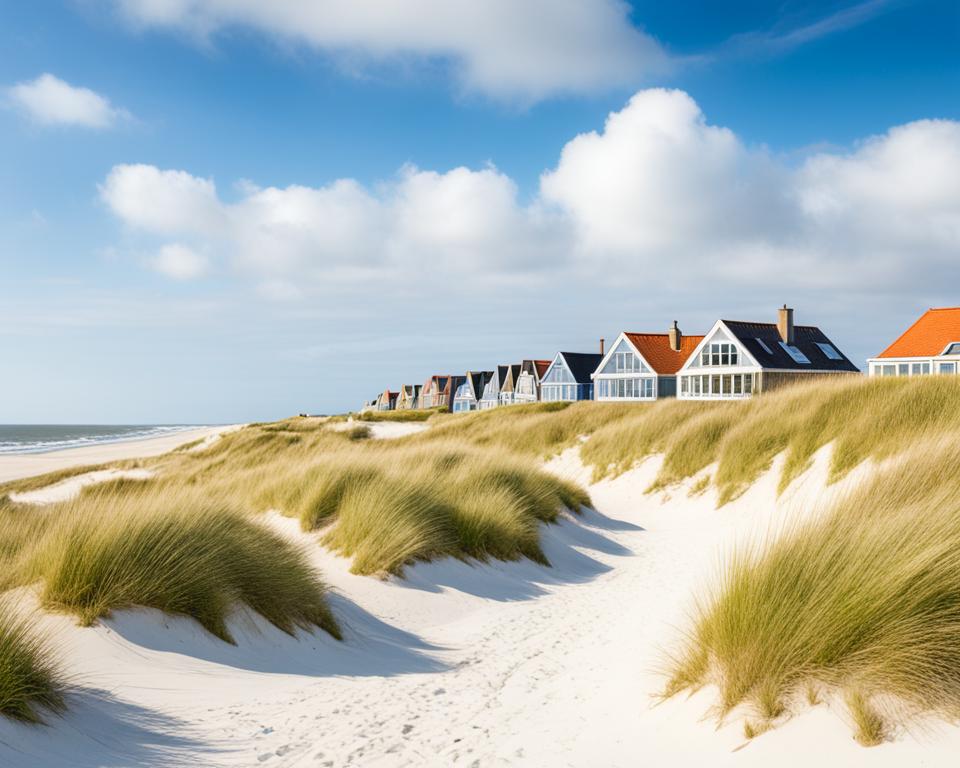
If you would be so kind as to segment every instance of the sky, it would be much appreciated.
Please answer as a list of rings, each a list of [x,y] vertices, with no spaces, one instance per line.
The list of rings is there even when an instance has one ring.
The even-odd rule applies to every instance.
[[[928,306],[960,306],[960,6],[954,0],[835,2],[632,2],[601,0],[39,0],[0,7],[0,423],[224,423],[353,410],[382,390],[429,377],[566,351],[592,351],[622,331],[664,331],[675,318],[685,333],[704,333],[718,318],[775,321],[777,306],[793,305],[798,323],[818,325],[858,364],[880,351]]]

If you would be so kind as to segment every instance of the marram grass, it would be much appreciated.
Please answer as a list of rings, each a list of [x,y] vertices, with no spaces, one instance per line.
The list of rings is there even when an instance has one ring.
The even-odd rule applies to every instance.
[[[668,694],[714,682],[719,687],[719,710],[724,713],[746,704],[765,722],[818,697],[823,689],[843,694],[858,741],[866,745],[881,742],[891,725],[928,711],[954,720],[960,713],[960,435],[918,445],[821,516],[797,526],[757,548],[737,550],[723,568],[717,592],[697,607],[686,648],[672,663]]]
[[[152,489],[129,490],[125,493],[84,494],[75,501],[53,507],[46,531],[18,557],[21,582],[41,581],[41,602],[46,608],[74,613],[87,624],[120,608],[144,606],[193,617],[214,635],[232,643],[226,620],[234,606],[244,604],[285,632],[319,627],[339,638],[339,629],[326,604],[323,585],[301,551],[274,532],[232,508],[230,504],[184,488],[165,488],[161,494]]]
[[[57,713],[64,709],[66,684],[51,648],[30,619],[18,616],[10,606],[0,600],[0,716],[29,723],[40,723],[45,712]]]
[[[470,447],[454,440],[427,443],[392,443],[351,451],[340,451],[290,475],[278,478],[260,494],[261,503],[298,518],[304,531],[325,528],[323,543],[353,559],[352,569],[357,573],[400,572],[405,564],[441,557],[516,559],[525,556],[542,563],[547,563],[539,544],[539,524],[554,521],[564,507],[576,511],[591,501],[581,488],[545,472],[528,459]]]
[[[584,463],[593,466],[595,479],[628,470],[652,454],[663,454],[664,460],[653,490],[686,480],[715,462],[717,471],[711,473],[722,505],[742,494],[783,452],[785,460],[780,480],[781,491],[809,467],[816,451],[833,443],[830,480],[837,480],[868,458],[881,460],[897,454],[932,434],[960,433],[960,377],[941,376],[868,378],[856,376],[844,376],[831,380],[821,378],[744,401],[712,402],[666,400],[638,407],[630,414],[598,427],[580,449]]]

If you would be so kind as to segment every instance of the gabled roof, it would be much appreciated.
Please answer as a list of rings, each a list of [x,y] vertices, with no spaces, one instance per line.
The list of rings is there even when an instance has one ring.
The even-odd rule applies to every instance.
[[[542,379],[553,360],[534,360],[534,364],[538,380]]]
[[[603,356],[598,353],[588,353],[560,352],[559,354],[576,382],[589,384],[591,381],[591,375],[599,366]]]
[[[929,357],[941,355],[950,343],[960,341],[960,307],[930,308],[919,318],[897,339],[886,349],[877,356],[881,358],[920,357]]]
[[[683,365],[699,343],[703,340],[704,336],[695,336],[681,335],[680,350],[676,351],[671,348],[669,333],[637,333],[625,332],[624,335],[637,350],[652,369],[659,375],[671,375],[676,373]]]
[[[797,362],[780,344],[782,340],[777,324],[726,320],[721,320],[723,324],[737,339],[762,368],[805,371],[816,370],[858,372],[860,371],[818,327],[794,325],[794,345],[810,360],[809,364]],[[821,343],[831,345],[840,356],[841,360],[833,360],[817,345]],[[761,346],[761,339],[770,351]]]

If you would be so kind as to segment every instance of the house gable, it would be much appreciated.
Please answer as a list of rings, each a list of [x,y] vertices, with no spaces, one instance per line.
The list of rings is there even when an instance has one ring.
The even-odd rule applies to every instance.
[[[609,351],[604,356],[593,375],[594,377],[599,376],[635,375],[640,374],[652,375],[654,372],[649,364],[640,352],[633,344],[626,333],[621,332]]]
[[[694,370],[707,369],[714,370],[719,367],[760,370],[762,367],[752,353],[731,330],[723,320],[718,320],[692,351],[678,373],[682,373]],[[720,365],[713,365],[711,356],[711,363],[707,365],[703,364],[704,349],[712,349],[712,344],[729,344],[737,349],[737,363],[734,367],[729,361],[731,357],[727,358],[728,362],[724,365],[721,351]],[[728,349],[728,356],[733,353]]]

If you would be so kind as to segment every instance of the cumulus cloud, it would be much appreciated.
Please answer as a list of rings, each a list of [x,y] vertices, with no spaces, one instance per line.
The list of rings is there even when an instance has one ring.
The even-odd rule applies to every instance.
[[[8,94],[11,103],[33,120],[43,125],[67,125],[98,129],[108,128],[130,117],[127,111],[113,106],[107,98],[88,88],[73,86],[51,74],[45,73],[31,81],[20,83],[10,88]]]
[[[398,58],[447,61],[452,65],[455,79],[464,89],[496,97],[532,101],[557,93],[584,93],[606,88],[637,84],[640,78],[664,71],[670,64],[670,58],[654,39],[630,23],[630,6],[622,0],[339,0],[273,0],[267,3],[256,0],[116,0],[123,16],[138,26],[176,29],[205,40],[223,29],[246,26],[280,40],[305,44],[355,65],[362,62],[380,63]]]
[[[694,101],[682,91],[649,90],[638,93],[599,130],[574,137],[564,147],[555,166],[543,173],[535,199],[522,204],[515,182],[494,167],[437,172],[406,167],[388,181],[370,188],[348,178],[320,187],[241,187],[239,200],[223,200],[210,180],[148,166],[116,166],[100,189],[104,200],[118,217],[139,232],[194,241],[231,259],[238,270],[253,276],[264,294],[289,299],[321,288],[380,279],[401,291],[432,275],[461,278],[450,284],[476,286],[523,277],[543,285],[576,284],[582,292],[604,281],[635,286],[646,295],[677,291],[757,293],[784,286],[853,291],[903,289],[923,281],[956,279],[956,255],[960,248],[960,122],[919,120],[866,139],[847,151],[812,155],[797,166],[760,147],[749,146],[728,129],[710,124]]]
[[[157,254],[151,261],[151,266],[157,271],[175,280],[192,280],[200,277],[208,272],[209,264],[207,257],[186,245],[179,243],[171,243],[162,246]]]

